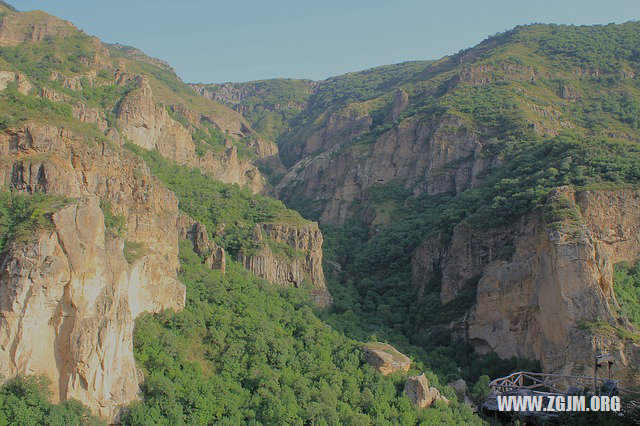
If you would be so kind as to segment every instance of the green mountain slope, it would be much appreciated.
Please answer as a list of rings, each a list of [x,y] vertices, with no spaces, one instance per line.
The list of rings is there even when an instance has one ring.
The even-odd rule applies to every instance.
[[[637,121],[640,116],[640,22],[619,25],[587,26],[530,25],[495,36],[472,48],[434,62],[408,63],[350,74],[318,83],[305,108],[289,122],[290,129],[278,137],[282,157],[289,170],[277,189],[282,200],[305,215],[323,221],[327,256],[341,267],[329,284],[337,304],[326,320],[355,337],[375,333],[392,342],[404,341],[428,351],[427,359],[443,354],[463,365],[473,348],[455,347],[450,323],[462,320],[475,303],[478,274],[453,301],[445,302],[440,298],[441,286],[438,270],[422,294],[412,284],[412,259],[419,245],[429,237],[440,236],[445,243],[459,224],[483,232],[515,224],[530,212],[538,212],[551,225],[573,220],[574,210],[546,198],[550,190],[566,184],[578,189],[637,188],[640,183],[640,128]],[[637,301],[632,270],[620,266],[615,287],[622,306],[620,322],[634,321]],[[496,259],[509,260],[515,247],[506,246]]]
[[[402,376],[392,376],[385,378],[368,366],[364,365],[356,342],[333,330],[317,318],[303,294],[279,289],[253,277],[233,262],[225,274],[203,268],[200,260],[186,244],[181,247],[181,279],[188,287],[188,306],[183,312],[147,316],[138,321],[135,341],[136,357],[147,378],[142,387],[145,397],[144,403],[134,404],[124,420],[124,424],[196,424],[216,422],[246,423],[256,422],[274,424],[318,422],[331,424],[388,422],[403,424],[431,424],[435,422],[475,424],[480,422],[465,405],[456,403],[449,407],[439,405],[430,410],[416,410],[401,391],[405,381]],[[430,379],[437,384],[437,378],[430,374]],[[445,395],[455,398],[450,390]]]

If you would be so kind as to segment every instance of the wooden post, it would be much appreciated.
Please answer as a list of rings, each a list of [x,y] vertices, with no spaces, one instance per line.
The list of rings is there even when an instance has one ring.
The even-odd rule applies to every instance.
[[[597,387],[598,369],[598,359],[596,355],[594,358],[594,396],[597,392]]]

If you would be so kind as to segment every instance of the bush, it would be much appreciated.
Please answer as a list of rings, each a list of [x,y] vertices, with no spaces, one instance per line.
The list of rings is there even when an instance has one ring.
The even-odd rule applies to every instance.
[[[485,375],[479,377],[477,382],[473,386],[470,391],[470,396],[473,401],[478,405],[480,405],[486,401],[489,396],[490,392],[489,384],[490,380],[489,376]]]
[[[9,381],[0,387],[0,425],[52,425],[60,426],[73,425],[95,425],[104,424],[98,419],[90,415],[89,410],[78,402],[71,400],[55,405],[49,402],[50,393],[49,389],[50,381],[44,377],[36,376],[18,377]]]
[[[636,327],[640,328],[640,262],[636,262],[633,266],[626,262],[622,262],[614,266],[614,290],[621,310],[621,314],[630,320]]]
[[[37,193],[33,195],[28,195],[4,191],[0,191],[0,253],[2,253],[8,248],[8,244],[15,240],[20,243],[27,243],[33,238],[38,230],[45,229],[51,226],[50,214],[60,208],[67,202],[64,198]]]

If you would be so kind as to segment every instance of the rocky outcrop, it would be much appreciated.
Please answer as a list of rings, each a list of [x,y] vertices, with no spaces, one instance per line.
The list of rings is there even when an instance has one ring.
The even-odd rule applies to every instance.
[[[104,132],[107,130],[108,126],[105,113],[96,107],[91,107],[79,102],[72,107],[72,113],[75,118],[82,122],[96,124],[99,129]]]
[[[119,81],[124,84],[137,79],[138,87],[129,93],[118,106],[117,114],[117,122],[123,134],[133,143],[146,149],[156,150],[163,156],[181,164],[200,168],[215,179],[230,183],[235,183],[248,186],[255,192],[262,192],[264,186],[263,179],[257,168],[247,161],[239,160],[236,146],[229,146],[222,155],[214,155],[211,151],[207,151],[201,158],[196,155],[195,146],[191,134],[184,126],[172,119],[167,110],[160,105],[154,97],[147,78],[143,76],[136,79],[121,74]]]
[[[329,306],[333,300],[327,290],[322,265],[322,247],[323,237],[316,223],[306,222],[299,224],[277,223],[265,223],[256,225],[253,234],[253,238],[259,248],[255,253],[239,252],[239,259],[245,267],[256,275],[279,285],[300,287],[306,279],[313,287],[313,297],[320,306]]]
[[[135,144],[149,150],[157,150],[161,155],[179,163],[185,164],[195,156],[195,147],[189,131],[170,118],[168,112],[158,104],[153,97],[152,92],[147,79],[143,76],[140,80],[139,86],[128,94],[120,103],[117,112],[117,121],[124,135]]]
[[[399,372],[408,372],[412,363],[411,359],[397,350],[389,344],[377,342],[373,342],[362,345],[362,350],[366,362],[385,376],[392,373]]]
[[[464,68],[454,75],[449,82],[449,86],[452,87],[459,85],[472,85],[476,86],[489,84],[498,81],[523,81],[525,82],[534,81],[547,76],[547,73],[530,66],[507,62],[503,62],[496,65],[478,64]]]
[[[185,287],[175,279],[178,268],[177,201],[174,195],[151,176],[145,164],[131,155],[105,141],[86,140],[87,136],[50,126],[31,123],[23,128],[0,135],[0,186],[28,193],[39,192],[66,197],[71,201],[51,215],[51,226],[36,233],[28,243],[13,244],[2,259],[0,274],[0,366],[6,380],[16,374],[44,374],[52,380],[52,393],[55,400],[77,399],[87,405],[96,413],[110,420],[117,419],[119,407],[137,398],[139,377],[133,358],[132,335],[135,318],[143,312],[156,312],[162,309],[181,309],[185,302]],[[100,200],[109,201],[109,215],[121,215],[126,228],[120,233],[106,228]],[[137,247],[135,255],[125,255],[131,246]]]
[[[346,109],[332,113],[323,126],[306,137],[302,143],[282,147],[282,156],[285,164],[292,164],[311,155],[315,155],[328,150],[333,147],[348,141],[370,130],[373,120],[368,113],[359,111],[355,109]]]
[[[387,119],[387,122],[393,122],[399,118],[409,105],[409,97],[406,91],[400,88],[396,90],[394,95],[392,109]]]
[[[422,375],[409,377],[406,381],[404,391],[411,402],[419,408],[428,408],[436,401],[442,402],[448,405],[450,402],[447,398],[441,395],[438,389],[429,386],[429,381],[423,373]]]
[[[209,268],[221,270],[224,274],[226,270],[226,254],[223,248],[218,246],[215,242],[210,240],[205,226],[185,215],[181,214],[178,219],[178,230],[180,238],[189,240],[193,245],[194,251],[198,254],[203,257],[204,262]]]
[[[276,157],[278,156],[278,147],[274,142],[257,137],[248,140],[247,145],[259,158]]]
[[[20,73],[16,73],[9,71],[0,71],[0,91],[6,89],[9,83],[16,83],[18,91],[24,95],[28,94],[32,87],[28,80],[25,76]]]
[[[304,199],[314,201],[319,207],[320,221],[326,223],[344,223],[353,213],[354,201],[364,201],[370,188],[394,181],[417,193],[439,194],[446,192],[458,192],[476,184],[478,174],[485,166],[480,154],[483,144],[478,135],[464,126],[463,120],[455,116],[445,116],[439,119],[427,120],[415,116],[405,119],[370,143],[357,148],[337,146],[314,157],[307,158],[297,163],[280,182],[277,187],[279,197],[286,201]]]
[[[550,195],[550,199],[562,202],[573,213],[567,213],[567,219],[549,225],[540,212],[532,213],[510,228],[500,229],[477,234],[459,228],[450,243],[443,245],[433,238],[425,241],[414,257],[413,278],[428,277],[435,263],[442,269],[441,296],[444,301],[452,300],[464,287],[464,281],[474,268],[479,274],[474,308],[463,322],[464,334],[479,353],[496,352],[500,357],[507,358],[514,356],[539,360],[544,371],[589,374],[594,355],[610,351],[616,359],[615,377],[627,383],[637,382],[640,378],[635,367],[640,360],[640,346],[619,336],[618,330],[630,330],[628,324],[616,314],[616,302],[613,290],[613,264],[623,260],[636,260],[640,254],[640,193],[634,190],[588,191],[574,192],[568,188],[561,188]],[[505,249],[503,255],[497,255],[501,247]]]
[[[120,51],[128,56],[140,61],[156,66],[162,69],[174,72],[173,68],[165,61],[157,58],[151,57],[147,55],[142,51],[134,47],[122,45],[118,43],[110,44],[108,45],[112,48]]]
[[[0,46],[15,46],[24,42],[37,42],[41,41],[47,36],[66,36],[78,31],[76,27],[69,22],[47,14],[41,11],[17,12],[7,10],[5,15],[0,19]]]

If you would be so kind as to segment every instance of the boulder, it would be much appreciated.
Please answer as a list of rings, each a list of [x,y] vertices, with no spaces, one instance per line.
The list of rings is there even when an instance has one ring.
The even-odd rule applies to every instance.
[[[405,385],[405,392],[412,403],[421,408],[428,408],[436,401],[440,401],[449,405],[450,401],[445,397],[441,395],[438,389],[429,386],[429,382],[425,375],[421,373],[421,375],[407,378]]]
[[[366,361],[372,366],[385,376],[395,372],[401,371],[407,373],[411,364],[411,359],[397,350],[389,344],[377,342],[365,344],[362,348]]]

